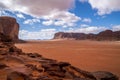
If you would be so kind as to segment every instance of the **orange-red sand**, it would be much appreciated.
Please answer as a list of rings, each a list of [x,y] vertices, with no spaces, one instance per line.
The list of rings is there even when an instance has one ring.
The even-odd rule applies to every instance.
[[[34,52],[39,53],[45,57],[55,59],[59,61],[62,61],[69,62],[73,65],[84,70],[91,71],[91,72],[98,71],[109,71],[118,75],[119,77],[120,75],[120,41],[117,42],[117,41],[85,41],[66,40],[65,40],[60,40],[62,41],[29,41],[26,43],[19,43],[15,45],[20,48],[25,52]]]

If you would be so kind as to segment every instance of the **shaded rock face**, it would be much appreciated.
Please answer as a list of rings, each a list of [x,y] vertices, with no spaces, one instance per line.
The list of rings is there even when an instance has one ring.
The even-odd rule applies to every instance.
[[[103,80],[114,80],[116,78],[117,80],[117,77],[114,77],[116,76],[110,73],[105,71],[97,71],[92,73],[94,74],[92,75],[96,76],[97,79],[100,80],[98,79]]]
[[[14,40],[18,40],[19,26],[19,24],[17,23],[15,18],[9,17],[3,16],[5,17],[0,17],[0,33],[4,33],[2,34],[9,36]]]
[[[120,31],[116,31],[114,32],[110,30],[105,30],[107,31],[103,31],[97,34],[91,34],[77,33],[69,33],[59,32],[54,35],[54,39],[69,39],[80,40],[84,40],[88,39],[93,40],[111,40],[109,41],[114,40],[120,40]]]
[[[103,31],[98,34],[97,37],[98,40],[120,40],[120,31],[116,31],[114,32],[110,30],[105,30],[107,31]]]

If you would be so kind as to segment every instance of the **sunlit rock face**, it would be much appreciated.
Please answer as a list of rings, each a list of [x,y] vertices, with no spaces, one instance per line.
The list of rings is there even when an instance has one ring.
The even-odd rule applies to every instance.
[[[70,33],[64,32],[59,32],[54,35],[54,39],[69,39],[80,40],[84,40],[88,39],[93,40],[101,40],[99,41],[104,40],[108,40],[109,41],[116,40],[120,40],[120,31],[116,31],[107,30],[103,31],[97,34],[91,34],[93,33],[88,34],[82,33],[72,33],[68,32]]]
[[[15,18],[5,16],[1,16],[3,17],[0,17],[0,33],[4,33],[3,34],[11,37],[14,41],[18,40],[19,26],[19,25],[16,20]]]

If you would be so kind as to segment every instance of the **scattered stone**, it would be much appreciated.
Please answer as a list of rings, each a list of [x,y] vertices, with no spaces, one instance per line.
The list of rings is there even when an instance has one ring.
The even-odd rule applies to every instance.
[[[42,64],[42,66],[45,70],[46,71],[50,68],[52,67],[48,64]]]
[[[27,53],[28,56],[32,58],[42,57],[42,56],[36,53]]]
[[[36,80],[54,80],[52,79],[47,76],[41,76]]]
[[[75,79],[76,78],[81,78],[79,76],[75,75],[75,73],[71,71],[67,71],[65,75],[66,75],[66,78],[71,79],[71,78]]]
[[[9,48],[9,52],[15,52],[22,53],[22,50],[17,48],[14,46],[13,46]]]
[[[59,62],[58,65],[62,68],[63,67],[70,66],[70,63],[64,62]]]
[[[7,76],[7,80],[32,80],[28,77],[30,76],[28,76],[23,73],[14,71],[14,72],[9,73]]]
[[[7,55],[8,51],[6,50],[0,50],[0,55]]]
[[[75,78],[72,80],[92,80],[92,79],[80,78]]]
[[[93,72],[93,74],[97,79],[98,80],[119,80],[117,76],[109,72],[103,71],[96,71],[98,72]]]
[[[0,48],[6,48],[6,46],[4,44],[0,43]]]
[[[48,74],[52,76],[56,76],[62,78],[60,77],[64,78],[65,76],[66,75],[62,72],[54,71],[48,71]]]
[[[71,66],[69,67],[76,71],[80,73],[82,75],[91,79],[96,80],[95,76],[90,72],[81,70],[82,69],[77,68],[73,66]]]
[[[7,64],[0,63],[0,69],[3,69],[9,66],[5,65]]]
[[[47,61],[49,63],[56,63],[57,61],[52,59],[44,58],[43,56],[42,60]]]

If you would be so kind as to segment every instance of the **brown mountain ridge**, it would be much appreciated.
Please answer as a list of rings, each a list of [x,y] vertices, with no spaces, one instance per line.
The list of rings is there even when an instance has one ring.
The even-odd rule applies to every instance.
[[[68,32],[70,33],[64,32],[59,32],[54,35],[54,39],[68,39],[81,40],[87,40],[85,39],[94,40],[99,40],[97,41],[108,40],[110,41],[115,40],[120,40],[120,31],[104,30],[106,31],[103,31],[97,34],[91,34],[93,33],[88,34],[82,33],[74,33],[70,32],[72,33]]]

